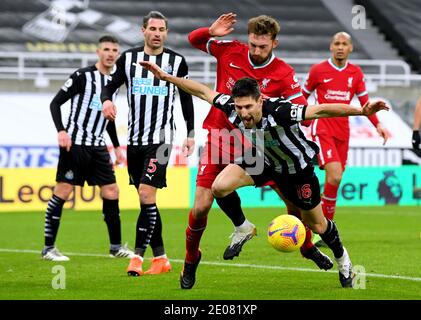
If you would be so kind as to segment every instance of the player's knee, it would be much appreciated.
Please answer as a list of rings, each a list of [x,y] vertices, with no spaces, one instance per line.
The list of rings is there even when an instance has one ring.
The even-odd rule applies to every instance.
[[[216,183],[214,182],[211,189],[212,191],[213,196],[216,198],[220,198],[224,197],[230,193],[230,190],[222,183]]]
[[[108,199],[118,199],[119,195],[119,189],[117,185],[118,184],[110,184],[112,185],[107,185],[102,187],[101,189],[102,197]]]
[[[326,178],[326,182],[327,182],[332,185],[339,186],[342,179],[342,172],[336,171],[328,174]]]
[[[72,191],[73,191],[73,185],[72,185],[65,183],[59,183],[55,186],[54,190],[54,194],[60,198],[64,200],[68,200]]]
[[[311,219],[304,219],[304,221],[310,230],[318,234],[323,234],[326,230],[327,226],[327,222],[326,219],[320,220],[316,222]]]
[[[149,186],[140,184],[139,189],[138,187],[139,198],[141,203],[148,204],[155,203],[156,201],[156,189],[153,189]]]
[[[205,217],[209,212],[211,208],[213,201],[213,197],[211,196],[209,197],[196,197],[195,200],[192,212],[195,218],[200,218],[198,219]]]
[[[315,223],[317,224],[314,224],[308,227],[313,231],[313,232],[319,234],[323,234],[325,232],[326,228],[326,226],[320,223]]]

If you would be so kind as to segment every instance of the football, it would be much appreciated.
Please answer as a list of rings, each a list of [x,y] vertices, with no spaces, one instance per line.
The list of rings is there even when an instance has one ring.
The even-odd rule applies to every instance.
[[[286,215],[281,215],[272,220],[272,221],[269,225],[267,233],[269,243],[273,246],[272,247],[279,251],[286,252],[291,252],[297,250],[301,247],[304,242],[306,235],[306,231],[305,227],[301,221],[297,217],[290,215],[284,214]]]

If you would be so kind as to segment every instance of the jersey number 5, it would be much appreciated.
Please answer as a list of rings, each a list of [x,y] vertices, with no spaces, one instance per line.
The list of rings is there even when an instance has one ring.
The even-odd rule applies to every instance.
[[[157,167],[155,163],[157,162],[157,159],[150,159],[150,160],[147,171],[149,173],[154,173],[156,171]]]

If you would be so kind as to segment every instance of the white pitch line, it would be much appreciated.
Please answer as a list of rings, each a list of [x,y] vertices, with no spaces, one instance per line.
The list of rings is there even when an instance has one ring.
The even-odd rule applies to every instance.
[[[331,273],[338,273],[334,270],[329,270],[327,271],[307,268],[287,267],[280,266],[260,265],[251,264],[233,263],[216,262],[206,261],[201,260],[200,264],[207,265],[218,266],[231,267],[246,268],[269,269],[273,270],[294,271],[308,272]],[[366,273],[365,275],[368,277],[372,277],[392,279],[407,280],[412,281],[421,282],[421,277],[411,277],[407,276],[391,275],[372,273]],[[40,254],[40,250],[32,250],[10,249],[0,248],[0,252],[21,253],[25,253]],[[71,256],[101,257],[109,257],[109,255],[104,254],[82,253],[62,252],[65,254]],[[171,259],[171,262],[184,263],[184,260],[176,259]]]

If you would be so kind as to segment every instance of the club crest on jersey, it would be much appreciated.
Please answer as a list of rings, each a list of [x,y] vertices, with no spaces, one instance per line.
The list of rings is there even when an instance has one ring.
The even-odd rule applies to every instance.
[[[172,66],[169,64],[168,64],[162,68],[162,70],[169,74],[172,74],[173,70]]]
[[[351,88],[352,88],[353,77],[348,77],[348,87]]]
[[[268,79],[266,78],[262,80],[262,86],[261,84],[262,89],[266,89],[271,79]]]

